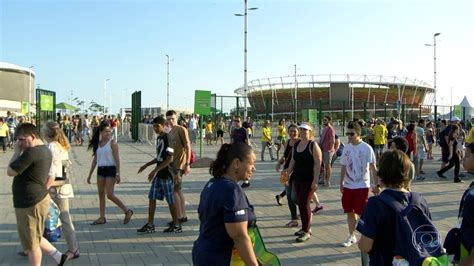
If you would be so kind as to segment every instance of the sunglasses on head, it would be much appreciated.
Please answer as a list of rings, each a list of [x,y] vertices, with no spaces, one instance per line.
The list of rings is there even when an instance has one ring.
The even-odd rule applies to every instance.
[[[348,132],[344,135],[349,136],[353,136],[356,134],[353,132]]]

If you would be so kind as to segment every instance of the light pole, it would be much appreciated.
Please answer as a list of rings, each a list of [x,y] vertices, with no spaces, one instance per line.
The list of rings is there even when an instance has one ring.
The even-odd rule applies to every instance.
[[[294,64],[294,80],[295,84],[294,101],[294,122],[297,123],[297,104],[298,100],[297,95],[297,81],[296,70],[297,72],[296,64]]]
[[[170,59],[169,55],[166,55],[167,59],[167,104],[166,106],[168,111],[169,109],[169,83],[170,85],[169,80],[170,74],[169,70],[170,62],[171,61],[174,61],[171,59],[170,61]]]
[[[244,18],[244,119],[246,119],[248,110],[247,109],[247,95],[248,91],[247,78],[247,14],[248,10],[254,10],[259,9],[255,7],[253,8],[248,8],[247,0],[244,0],[244,14],[233,14],[236,16],[243,16]]]
[[[29,89],[28,106],[28,116],[32,115],[31,114],[32,98],[32,86],[31,82],[32,76],[32,68],[34,68],[34,66],[29,66]]]
[[[437,82],[436,76],[437,72],[436,67],[436,37],[440,35],[442,33],[435,33],[433,36],[433,44],[424,44],[427,46],[432,46],[434,50],[434,86],[434,104],[436,107],[437,103],[437,85],[436,80]]]
[[[105,116],[106,112],[106,108],[107,94],[107,82],[111,79],[105,79],[104,82],[104,102],[103,113]]]

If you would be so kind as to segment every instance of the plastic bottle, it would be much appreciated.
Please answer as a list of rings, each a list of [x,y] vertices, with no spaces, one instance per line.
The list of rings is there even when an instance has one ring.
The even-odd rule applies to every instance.
[[[409,266],[409,262],[402,257],[397,255],[396,257],[395,255],[392,261],[392,266]]]

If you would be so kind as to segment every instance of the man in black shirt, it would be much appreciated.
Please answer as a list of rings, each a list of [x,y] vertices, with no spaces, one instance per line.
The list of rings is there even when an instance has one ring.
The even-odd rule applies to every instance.
[[[14,145],[14,153],[10,161],[7,171],[7,176],[14,176],[12,187],[13,201],[17,223],[17,228],[23,249],[28,254],[29,265],[40,265],[42,258],[42,250],[52,257],[59,265],[63,265],[67,261],[67,256],[58,251],[48,240],[43,237],[45,220],[47,216],[50,202],[50,198],[46,183],[51,165],[52,161],[52,156],[48,148],[39,137],[36,127],[32,124],[28,123],[23,123],[15,129],[16,141]]]
[[[249,145],[249,138],[247,130],[243,127],[242,126],[242,122],[240,116],[235,116],[233,122],[234,128],[231,133],[231,143],[240,142],[244,143],[248,145]],[[250,186],[250,182],[248,181],[244,181],[241,186],[243,188],[249,187]]]

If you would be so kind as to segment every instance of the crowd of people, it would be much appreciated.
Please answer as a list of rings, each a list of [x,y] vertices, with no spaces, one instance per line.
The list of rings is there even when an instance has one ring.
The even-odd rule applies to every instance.
[[[310,123],[285,123],[284,119],[279,120],[275,138],[269,121],[263,121],[261,140],[260,160],[265,162],[265,151],[269,151],[270,161],[276,161],[275,168],[285,189],[275,197],[279,206],[281,198],[287,197],[290,219],[286,227],[302,227],[295,232],[296,242],[307,242],[312,236],[311,225],[314,215],[324,209],[317,194],[318,185],[332,186],[333,162],[339,157],[341,168],[338,181],[341,198],[341,209],[347,216],[348,237],[340,245],[347,247],[357,244],[363,253],[368,253],[370,265],[387,265],[397,256],[393,234],[398,228],[394,222],[395,212],[384,203],[384,198],[410,205],[412,201],[430,219],[428,204],[422,196],[412,191],[411,182],[424,180],[423,160],[433,160],[433,148],[439,146],[441,150],[441,167],[437,174],[441,179],[450,168],[455,167],[453,182],[461,183],[460,164],[469,172],[474,171],[474,128],[467,133],[458,117],[452,117],[443,129],[443,121],[437,126],[431,121],[409,122],[405,127],[401,121],[392,118],[387,124],[381,118],[367,121],[356,120],[349,122],[344,130],[348,143],[343,142],[332,125],[332,117],[325,115],[319,137]],[[99,217],[90,224],[98,226],[106,223],[105,206],[108,198],[124,212],[124,224],[129,223],[134,213],[114,192],[115,185],[121,182],[119,149],[116,130],[119,121],[112,117],[62,117],[58,115],[57,121],[47,123],[42,132],[47,145],[40,138],[39,129],[27,122],[18,123],[14,130],[13,155],[6,174],[13,177],[13,200],[18,223],[18,231],[23,250],[22,254],[28,256],[30,265],[40,265],[42,252],[51,255],[59,265],[80,256],[72,219],[69,213],[70,185],[67,170],[68,153],[71,143],[82,145],[86,135],[93,154],[87,184],[96,183],[99,197]],[[251,118],[243,119],[235,115],[227,125],[222,117],[217,124],[207,121],[205,127],[207,144],[222,142],[217,155],[210,167],[211,178],[202,190],[198,210],[201,229],[192,251],[193,263],[200,265],[228,264],[236,252],[247,265],[258,265],[258,257],[253,249],[253,244],[247,233],[247,228],[256,224],[255,210],[242,189],[249,187],[257,158],[251,141],[254,131]],[[170,214],[169,226],[163,233],[182,233],[182,224],[188,221],[182,187],[183,176],[189,174],[192,154],[191,144],[196,142],[198,118],[194,116],[184,119],[170,109],[165,116],[158,116],[151,121],[156,137],[156,157],[138,168],[138,174],[154,166],[145,178],[150,184],[147,222],[137,230],[138,234],[155,232],[154,218],[157,200],[166,200]],[[474,189],[463,196],[461,216],[462,245],[468,252],[459,258],[461,265],[472,265],[474,261]],[[59,207],[68,249],[65,253],[60,252],[42,236],[51,197]],[[229,132],[230,142],[224,142],[224,132]],[[4,118],[0,123],[0,130],[5,127]],[[355,231],[362,233],[358,240]],[[96,170],[96,180],[91,178]],[[276,157],[272,152],[276,145]]]

